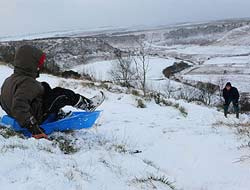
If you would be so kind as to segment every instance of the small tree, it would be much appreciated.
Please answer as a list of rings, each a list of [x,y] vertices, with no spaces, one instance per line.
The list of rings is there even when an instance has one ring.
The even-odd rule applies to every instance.
[[[136,71],[134,67],[133,66],[133,59],[130,53],[126,57],[122,57],[121,53],[120,52],[116,52],[116,56],[117,60],[114,63],[109,73],[114,81],[119,84],[125,87],[132,87],[132,83],[136,78]]]
[[[137,77],[140,87],[143,91],[144,95],[145,96],[147,92],[147,76],[149,69],[149,57],[150,45],[148,48],[145,42],[139,41],[138,42],[139,48],[139,52],[138,52],[136,57],[134,57],[135,67],[136,67]]]
[[[163,89],[165,94],[167,97],[168,98],[172,98],[174,93],[176,93],[178,90],[175,86],[171,84],[171,80],[169,79],[167,79],[166,83]]]
[[[219,86],[220,90],[220,98],[222,102],[223,100],[223,88],[224,88],[227,81],[226,80],[224,77],[220,77],[217,81],[217,85]]]

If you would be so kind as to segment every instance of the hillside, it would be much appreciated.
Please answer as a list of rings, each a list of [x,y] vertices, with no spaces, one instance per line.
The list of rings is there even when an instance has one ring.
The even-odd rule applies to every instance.
[[[249,148],[244,148],[248,138],[239,138],[236,128],[228,128],[228,126],[248,124],[249,120],[244,114],[239,121],[231,117],[226,121],[222,113],[210,108],[173,100],[173,107],[157,105],[153,100],[144,100],[147,108],[138,108],[136,102],[139,97],[126,93],[125,89],[112,85],[109,90],[102,89],[108,98],[100,108],[103,113],[95,128],[88,130],[82,130],[69,133],[57,133],[51,136],[54,141],[27,139],[23,139],[17,136],[12,136],[4,129],[0,129],[0,147],[1,155],[0,159],[1,173],[0,185],[4,189],[26,189],[32,187],[39,189],[102,189],[178,189],[192,190],[205,189],[215,190],[222,189],[233,190],[238,189],[247,190],[250,184],[249,180],[248,161],[236,162],[250,154]],[[43,74],[39,80],[49,82],[53,87],[58,85],[68,87],[87,96],[94,95],[103,85],[99,86],[97,82],[92,88],[87,81],[81,81],[70,79],[65,79]],[[0,64],[1,74],[1,83],[13,70],[9,68]],[[177,103],[184,107],[188,114],[184,114],[174,107]],[[0,115],[5,113],[0,109]]]
[[[248,46],[249,44],[247,40],[249,35],[248,30],[250,23],[249,19],[233,19],[231,20],[227,20],[199,23],[189,23],[170,26],[149,27],[127,28],[114,28],[85,31],[77,30],[73,31],[55,32],[44,34],[39,34],[16,37],[0,38],[0,61],[9,62],[13,61],[15,49],[19,47],[23,44],[30,44],[38,47],[44,50],[47,54],[48,61],[46,65],[47,69],[53,72],[57,72],[61,70],[69,70],[71,67],[83,64],[92,63],[97,61],[110,60],[115,59],[115,52],[123,52],[125,56],[127,51],[131,51],[136,53],[140,47],[140,43],[148,44],[150,48],[150,54],[157,57],[168,57],[185,59],[197,62],[201,61],[187,53],[186,52],[182,53],[182,49],[188,47],[192,48],[196,46],[208,47],[211,46]]]
[[[248,112],[242,113],[239,120],[232,115],[225,119],[222,110],[221,90],[228,81],[238,88],[242,96],[239,103],[249,105],[250,89],[249,85],[250,63],[250,35],[249,31],[250,19],[233,19],[229,20],[195,23],[187,23],[169,26],[126,28],[110,28],[85,31],[79,30],[9,37],[0,37],[0,87],[3,82],[13,71],[11,67],[14,57],[15,49],[24,44],[33,45],[45,51],[47,55],[46,70],[51,74],[42,74],[38,81],[45,81],[54,87],[58,86],[68,88],[88,97],[93,96],[101,90],[105,93],[106,99],[99,109],[103,111],[101,117],[92,129],[63,133],[55,133],[50,136],[51,141],[44,140],[27,139],[7,128],[0,126],[0,185],[2,189],[33,189],[78,190],[87,189],[128,190],[145,189],[188,190],[248,190],[250,186],[249,176],[250,152],[249,145],[250,121]],[[122,87],[123,83],[118,85],[110,71],[119,65],[119,59],[130,62],[132,70],[137,68],[140,62],[142,51],[146,52],[145,61],[147,68],[147,72],[145,76],[147,96],[143,98],[141,87],[138,76],[133,77],[130,88]],[[61,72],[70,70],[75,73],[77,79],[59,77]],[[167,68],[173,73],[167,79],[162,70]],[[213,93],[208,94],[207,86],[217,88]],[[178,64],[187,65],[182,69],[178,69]],[[0,107],[0,117],[4,116],[4,112]],[[64,110],[75,110],[67,106]],[[172,68],[177,68],[175,74]]]

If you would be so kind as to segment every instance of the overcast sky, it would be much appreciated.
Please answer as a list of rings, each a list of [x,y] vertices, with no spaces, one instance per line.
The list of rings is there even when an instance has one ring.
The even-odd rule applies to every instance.
[[[250,17],[250,0],[0,0],[0,36],[14,35],[18,34],[42,32],[57,30],[76,29],[81,28],[85,29],[106,26],[124,26],[145,25],[149,26],[154,25],[162,25],[180,22],[213,20],[227,18],[233,18]]]

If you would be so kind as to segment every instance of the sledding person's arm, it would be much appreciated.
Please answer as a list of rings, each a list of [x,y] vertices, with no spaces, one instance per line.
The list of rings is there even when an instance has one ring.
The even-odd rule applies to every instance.
[[[31,104],[32,102],[39,94],[41,92],[39,88],[33,81],[27,80],[26,79],[16,90],[13,99],[11,111],[12,115],[18,122],[22,127],[28,127],[30,124],[30,119],[34,117],[31,112]]]

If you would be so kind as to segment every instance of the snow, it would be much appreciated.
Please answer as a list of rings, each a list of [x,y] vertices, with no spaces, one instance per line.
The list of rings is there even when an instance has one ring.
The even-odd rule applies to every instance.
[[[161,91],[165,90],[166,83],[167,85],[169,80],[165,78],[163,74],[163,70],[168,67],[173,65],[176,60],[177,59],[171,58],[166,59],[154,57],[150,57],[148,61],[149,67],[148,66],[147,77],[147,84],[149,89],[158,91],[161,90]],[[105,61],[95,62],[90,64],[75,66],[77,67],[72,68],[72,70],[76,71],[76,72],[88,74],[94,78],[94,79],[102,81],[112,81],[112,78],[110,74],[111,69],[113,68],[116,63],[116,61],[112,60],[114,61]],[[178,86],[182,86],[178,83],[173,81],[172,80],[171,85]]]
[[[199,74],[195,75],[183,75],[182,77],[187,80],[191,80],[205,82],[210,82],[217,85],[221,82],[225,83],[232,81],[230,82],[234,85],[233,86],[237,87],[240,92],[249,92],[250,90],[249,84],[250,78],[250,76],[248,75],[239,75],[235,74],[223,75],[215,75],[217,74],[211,75],[202,74]]]
[[[242,115],[239,121],[230,116],[228,120],[224,119],[223,114],[215,109],[179,101],[179,103],[186,108],[189,114],[185,118],[176,108],[160,106],[151,101],[146,102],[146,109],[136,108],[136,97],[130,94],[105,92],[107,99],[99,109],[104,110],[96,126],[89,130],[82,130],[71,133],[57,133],[53,136],[61,136],[73,140],[79,149],[76,153],[67,155],[63,153],[53,141],[29,139],[22,139],[17,137],[5,138],[0,135],[0,185],[2,189],[29,189],[30,187],[38,189],[73,190],[80,189],[106,189],[110,190],[125,189],[153,189],[152,183],[139,183],[136,178],[141,179],[151,175],[158,176],[166,176],[174,185],[177,189],[194,190],[208,189],[213,190],[223,189],[232,190],[248,190],[250,186],[249,162],[234,162],[243,156],[250,155],[250,149],[239,149],[237,148],[247,140],[236,135],[234,130],[222,125],[215,127],[214,123],[223,122],[231,124],[244,123],[249,121],[246,115]],[[53,86],[59,85],[69,88],[86,96],[91,96],[97,93],[99,89],[83,86],[82,81],[65,79],[43,74],[39,80],[45,80]],[[0,64],[0,86],[4,79],[11,74],[12,69]],[[153,182],[157,189],[171,189],[162,183]],[[143,151],[137,154],[132,154],[135,150]],[[5,113],[0,109],[1,116]]]
[[[74,67],[73,70],[78,72],[81,73],[85,73],[90,75],[94,77],[95,79],[100,80],[112,80],[112,78],[109,74],[112,68],[116,63],[116,61],[114,60],[112,61],[103,61],[91,63],[92,64],[81,65]],[[155,79],[159,79],[163,78],[163,74],[162,71],[167,67],[171,66],[176,60],[172,58],[167,59],[152,57],[150,57],[148,61],[149,66],[148,71],[148,77],[146,77],[150,80]]]
[[[233,55],[248,54],[250,53],[250,51],[249,46],[229,46],[231,45],[223,46],[216,45],[202,46],[198,46],[192,45],[194,46],[181,46],[183,47],[177,46],[177,49],[174,51],[181,54],[194,55],[213,56],[225,56],[229,55],[229,56]]]
[[[250,27],[249,25],[245,25],[247,26],[240,27],[233,30],[229,32],[222,38],[218,40],[218,44],[223,45],[242,45],[249,46],[250,44],[249,36],[250,34]]]
[[[210,59],[204,62],[206,63],[203,64],[215,65],[219,65],[236,64],[250,64],[250,56],[239,56],[235,57],[229,57],[231,58],[225,57],[218,57]]]
[[[184,61],[189,60],[193,61],[195,63],[193,67],[185,70],[178,74],[178,77],[183,80],[194,81],[210,82],[217,85],[222,82],[226,83],[229,81],[241,91],[239,92],[249,92],[250,90],[249,86],[250,62],[250,50],[249,46],[224,45],[220,45],[216,45],[198,46],[176,46],[176,49],[166,50],[166,52],[170,54],[173,53],[178,57],[183,58]]]

